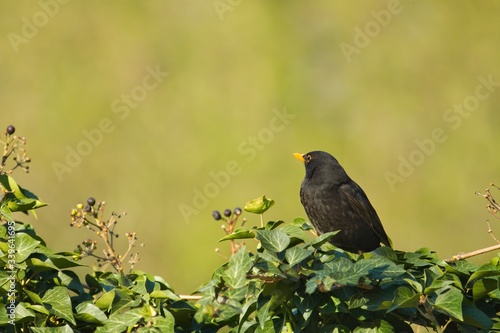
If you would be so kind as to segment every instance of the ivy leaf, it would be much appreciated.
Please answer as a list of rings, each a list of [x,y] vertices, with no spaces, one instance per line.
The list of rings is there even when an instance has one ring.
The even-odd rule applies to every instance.
[[[401,308],[417,308],[420,297],[419,293],[415,292],[413,289],[406,286],[399,286],[394,292],[394,299],[388,311],[389,312]]]
[[[246,247],[243,246],[240,250],[233,255],[230,259],[228,267],[224,274],[226,278],[226,282],[231,288],[236,289],[241,288],[245,286],[247,282],[246,275],[250,268],[252,264],[250,257],[246,250]]]
[[[63,287],[55,287],[55,288],[48,290],[42,298],[42,301],[50,306],[50,313],[71,323],[74,325],[77,325],[73,316],[71,301],[68,292],[67,288]]]
[[[109,311],[111,309],[115,296],[115,290],[113,289],[103,294],[95,303],[96,306],[100,309],[105,311]]]
[[[75,317],[77,319],[93,325],[104,325],[107,319],[108,319],[104,312],[103,312],[96,306],[90,302],[84,302],[77,305],[75,309],[76,311]]]
[[[11,212],[24,212],[33,209],[43,207],[48,205],[44,203],[43,203],[38,200],[29,198],[15,198],[7,201],[7,206]]]
[[[30,291],[27,289],[23,289],[23,292],[26,293],[31,300],[33,304],[37,304],[42,305],[43,303],[42,299],[41,298],[37,293]]]
[[[8,194],[4,198],[10,211],[23,211],[21,212],[31,211],[36,219],[36,215],[33,209],[43,207],[48,204],[41,202],[37,196],[31,192],[21,187],[17,184],[13,178],[3,173],[0,177],[0,184],[5,190]],[[7,212],[3,211],[2,214],[7,213]]]
[[[240,228],[235,230],[231,234],[227,235],[219,240],[218,242],[221,242],[229,240],[240,239],[248,239],[255,238],[255,234],[250,230],[244,228]]]
[[[482,329],[488,329],[492,328],[493,322],[485,313],[480,310],[473,304],[469,300],[465,299],[463,305],[463,315],[465,323]]]
[[[284,231],[278,230],[256,230],[256,237],[261,243],[263,248],[268,251],[277,253],[285,250],[290,243],[290,239]]]
[[[279,229],[283,231],[291,238],[295,238],[303,241],[307,241],[309,239],[308,238],[301,227],[294,225],[286,225]]]
[[[314,240],[313,240],[312,244],[315,248],[319,248],[320,247],[324,244],[328,242],[330,238],[337,234],[337,233],[341,231],[332,231],[334,232],[329,232],[322,234],[319,236]]]
[[[151,291],[150,297],[154,299],[154,298],[159,299],[168,299],[176,301],[182,300],[181,299],[178,295],[174,294],[171,290],[156,290],[152,292]]]
[[[285,254],[285,258],[288,262],[290,266],[293,266],[299,263],[303,260],[309,257],[313,252],[313,250],[307,249],[297,246],[296,246],[287,250]]]
[[[245,211],[257,214],[261,214],[265,212],[276,203],[272,199],[268,198],[264,195],[260,197],[247,202],[244,208]]]
[[[473,301],[475,302],[483,298],[487,295],[493,292],[493,296],[500,288],[499,283],[499,278],[491,277],[487,277],[485,278],[475,282],[472,289],[473,295]]]
[[[454,287],[451,287],[439,293],[434,303],[435,307],[442,310],[447,313],[451,316],[461,321],[463,321],[462,305],[463,295],[460,290]]]
[[[9,221],[13,221],[12,214],[11,210],[10,210],[5,202],[2,202],[2,206],[0,208],[0,217],[2,217],[6,220]]]
[[[280,220],[276,221],[268,221],[265,226],[265,230],[271,230],[275,229],[279,226],[285,223],[284,221]]]
[[[19,263],[25,260],[32,254],[34,250],[40,243],[40,241],[34,239],[26,233],[16,233],[15,240],[15,244],[17,252],[16,253],[16,262]]]
[[[95,332],[98,333],[105,333],[122,332],[127,331],[128,328],[136,324],[140,319],[142,317],[141,312],[141,308],[136,308],[129,311],[126,311],[122,313],[116,312],[111,315],[106,322],[104,326],[98,327]]]
[[[152,318],[154,328],[158,328],[161,332],[174,332],[175,323],[175,319],[173,315],[169,311],[165,310],[164,311],[164,317],[157,316],[157,317]],[[158,330],[153,331],[156,333],[157,331]]]
[[[500,270],[495,266],[491,264],[484,264],[475,271],[470,277],[466,285],[469,287],[475,280],[485,278],[483,277],[496,276],[500,276]]]
[[[74,333],[73,329],[68,325],[66,323],[66,325],[59,327],[31,327],[33,333]]]

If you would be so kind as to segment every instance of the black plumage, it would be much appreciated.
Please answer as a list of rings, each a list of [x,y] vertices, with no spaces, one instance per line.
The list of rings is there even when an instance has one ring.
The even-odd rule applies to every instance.
[[[387,246],[391,246],[389,239],[376,212],[361,187],[349,177],[343,168],[333,156],[323,151],[315,151],[305,154],[294,154],[295,157],[304,162],[306,173],[300,189],[300,198],[309,219],[319,234],[339,230],[341,231],[330,239],[335,246],[351,252],[368,252],[380,247],[381,243]]]

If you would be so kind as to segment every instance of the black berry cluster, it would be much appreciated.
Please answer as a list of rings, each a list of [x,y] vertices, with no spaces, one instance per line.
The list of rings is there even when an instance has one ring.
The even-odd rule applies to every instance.
[[[231,234],[234,232],[239,217],[242,213],[242,209],[239,207],[237,207],[232,210],[228,208],[223,210],[222,214],[217,210],[212,211],[212,217],[217,221],[223,220],[225,223],[221,227],[227,235]],[[230,240],[231,244],[231,254],[234,254],[236,252],[240,245],[236,244],[234,240]],[[243,219],[240,226],[243,226],[247,219]],[[220,249],[216,249],[217,253]]]
[[[236,220],[237,218],[237,217],[241,215],[242,211],[242,209],[238,207],[236,207],[232,212],[231,209],[226,209],[223,211],[223,215],[227,218],[229,219],[232,215]],[[222,216],[220,212],[221,211],[215,210],[212,213],[212,217],[217,221],[222,219]]]

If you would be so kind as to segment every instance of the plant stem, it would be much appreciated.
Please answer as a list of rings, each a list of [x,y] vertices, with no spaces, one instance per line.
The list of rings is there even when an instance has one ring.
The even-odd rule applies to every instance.
[[[445,262],[450,263],[460,260],[465,259],[482,254],[490,252],[497,250],[500,250],[500,244],[499,244],[491,246],[481,249],[480,249],[466,253],[461,253],[457,254],[450,258],[446,259],[445,258]]]

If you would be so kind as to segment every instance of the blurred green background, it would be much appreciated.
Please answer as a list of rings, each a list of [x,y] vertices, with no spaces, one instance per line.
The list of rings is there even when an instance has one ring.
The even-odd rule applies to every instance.
[[[369,1],[353,3],[341,1],[122,1],[118,2],[41,0],[37,2],[2,1],[0,71],[1,126],[16,125],[16,134],[28,136],[28,151],[33,160],[30,175],[16,175],[17,180],[51,205],[38,212],[39,219],[18,217],[34,225],[51,249],[72,250],[90,234],[69,227],[69,210],[90,196],[107,201],[108,211],[128,211],[118,231],[136,231],[144,246],[137,268],[165,278],[178,293],[189,293],[208,280],[213,270],[225,261],[213,251],[218,246],[227,254],[229,244],[216,244],[223,233],[211,216],[212,209],[231,209],[265,193],[277,203],[264,217],[289,221],[304,214],[298,193],[305,169],[290,154],[322,149],[332,153],[367,193],[397,249],[412,251],[424,246],[436,250],[441,257],[494,244],[485,221],[491,218],[484,208],[486,201],[475,194],[500,178],[498,150],[500,89],[500,3],[493,1]],[[430,143],[434,129],[442,130],[445,142]],[[231,160],[238,168],[227,180],[222,174]],[[390,186],[386,174],[398,175],[398,167],[404,175]],[[71,158],[67,164],[68,151],[79,149],[85,156]],[[258,225],[258,216],[246,215],[249,226]],[[162,72],[158,84],[149,75],[152,70]],[[413,171],[399,165],[410,159],[415,166]],[[493,220],[492,228],[500,238],[500,222]],[[205,201],[195,196],[198,191],[209,191]],[[210,173],[220,175],[220,185],[215,185]],[[288,115],[285,121],[274,119],[277,113]],[[427,155],[419,149],[416,140],[423,142]],[[191,207],[187,218],[181,208]],[[104,119],[106,133],[99,129]],[[474,261],[488,260],[489,254]]]

